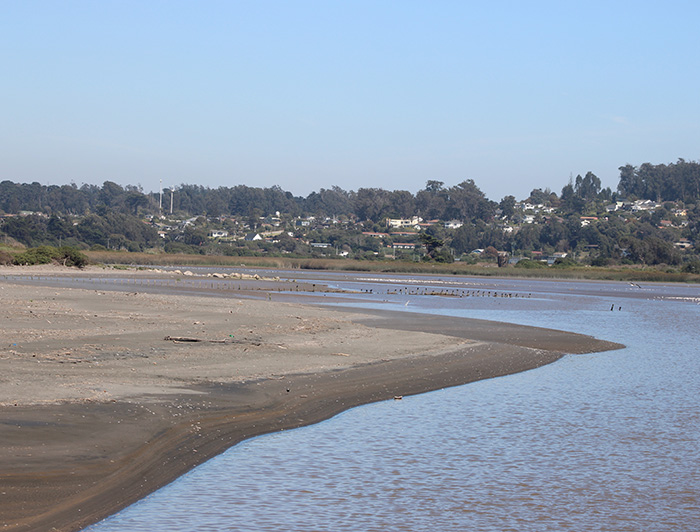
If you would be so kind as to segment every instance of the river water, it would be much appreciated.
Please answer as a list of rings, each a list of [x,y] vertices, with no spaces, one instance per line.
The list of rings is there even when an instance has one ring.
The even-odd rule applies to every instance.
[[[314,426],[258,437],[236,446],[119,513],[85,530],[90,532],[187,531],[577,531],[692,531],[700,529],[700,288],[696,286],[647,284],[414,277],[321,275],[295,272],[295,276],[361,292],[343,297],[342,305],[480,318],[573,331],[625,344],[626,349],[586,355],[570,355],[536,370],[388,402],[358,407]]]

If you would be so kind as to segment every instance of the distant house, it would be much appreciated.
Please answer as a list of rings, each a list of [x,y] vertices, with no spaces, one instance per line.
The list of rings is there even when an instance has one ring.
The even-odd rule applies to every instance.
[[[279,227],[281,223],[281,219],[279,218],[279,214],[276,216],[269,216],[264,219],[264,223],[274,227]]]
[[[542,212],[540,211],[549,212],[553,212],[554,209],[550,207],[546,207],[542,204],[533,204],[526,202],[516,203],[514,208],[524,211],[529,211],[535,214]]]
[[[463,226],[463,222],[456,220],[450,220],[452,221],[445,222],[444,225],[445,229],[457,229]]]
[[[249,233],[245,235],[244,240],[247,241],[258,241],[263,240],[262,236],[260,234],[256,233]]]
[[[416,245],[413,243],[393,243],[391,247],[395,250],[414,250]]]
[[[229,235],[228,231],[220,230],[213,230],[209,232],[209,237],[214,238],[219,238],[226,237]]]
[[[551,266],[552,265],[559,259],[563,259],[567,257],[569,253],[563,252],[556,252],[551,255],[547,257],[547,264]]]
[[[398,228],[413,227],[419,224],[423,219],[417,216],[412,217],[407,219],[387,219],[387,226],[391,228]]]
[[[584,216],[580,217],[580,222],[581,226],[586,226],[590,225],[590,224],[595,221],[599,221],[597,217],[587,217]]]
[[[298,219],[295,221],[295,225],[299,227],[310,227],[313,221],[314,222],[315,221],[315,217],[311,216],[308,217],[303,219]]]
[[[636,200],[632,205],[631,209],[633,212],[646,211],[653,210],[659,208],[661,205],[657,203],[650,200]]]
[[[428,220],[418,224],[415,227],[420,230],[424,230],[430,227],[439,223],[439,220],[435,219],[433,220]]]
[[[321,242],[313,242],[310,244],[312,248],[329,248],[333,246],[329,243]]]

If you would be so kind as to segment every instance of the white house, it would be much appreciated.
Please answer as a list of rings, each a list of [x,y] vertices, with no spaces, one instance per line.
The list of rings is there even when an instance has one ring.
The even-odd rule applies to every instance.
[[[421,217],[414,216],[409,219],[387,219],[387,226],[391,228],[399,228],[412,227],[418,224],[423,221]]]
[[[445,222],[444,225],[445,229],[457,229],[463,226],[463,222],[456,220],[450,220],[452,221]]]

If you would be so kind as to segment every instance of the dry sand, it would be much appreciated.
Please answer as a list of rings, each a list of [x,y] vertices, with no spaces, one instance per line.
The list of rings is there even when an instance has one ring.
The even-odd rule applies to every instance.
[[[231,298],[57,288],[3,281],[3,274],[17,274],[21,269],[0,269],[0,527],[4,530],[78,530],[124,507],[241,440],[267,432],[312,424],[353,406],[534,368],[558,359],[562,354],[601,351],[621,346],[581,335],[498,323],[411,314],[345,312],[288,303]],[[42,273],[66,273],[43,268]],[[120,275],[149,275],[131,271]]]

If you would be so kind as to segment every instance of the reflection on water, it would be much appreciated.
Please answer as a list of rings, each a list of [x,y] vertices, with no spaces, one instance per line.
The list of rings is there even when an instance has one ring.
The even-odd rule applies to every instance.
[[[627,349],[599,354],[570,356],[537,370],[408,398],[361,407],[314,426],[257,438],[239,445],[130,508],[88,529],[92,532],[131,531],[312,531],[419,531],[450,530],[508,531],[684,531],[700,529],[700,354],[697,325],[700,311],[698,287],[650,285],[640,288],[621,283],[591,283],[488,280],[489,289],[531,294],[531,298],[437,297],[390,293],[391,284],[373,282],[373,303],[363,294],[360,305],[507,321],[575,331],[626,344]],[[339,278],[335,282],[357,285]]]

